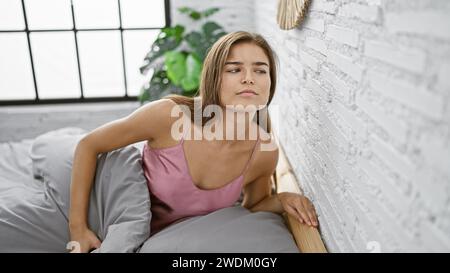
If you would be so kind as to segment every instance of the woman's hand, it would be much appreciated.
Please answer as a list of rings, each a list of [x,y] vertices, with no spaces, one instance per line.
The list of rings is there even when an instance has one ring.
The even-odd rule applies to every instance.
[[[300,223],[304,223],[316,227],[318,226],[318,219],[313,205],[311,201],[306,197],[302,195],[295,193],[287,192],[283,192],[278,194],[278,198],[280,201],[285,211],[292,216],[299,220]]]
[[[71,243],[75,242],[77,244],[73,246],[75,246],[70,253],[86,253],[91,251],[100,247],[101,243],[101,242],[95,234],[94,232],[87,228],[80,228],[78,229],[71,229],[70,231],[71,239]]]

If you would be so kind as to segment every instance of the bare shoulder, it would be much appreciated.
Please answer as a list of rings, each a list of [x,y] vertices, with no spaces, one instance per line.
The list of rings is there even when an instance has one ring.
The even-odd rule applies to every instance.
[[[165,99],[150,102],[140,107],[127,116],[104,124],[96,128],[84,137],[80,142],[94,150],[98,153],[108,152],[130,144],[146,140],[151,141],[156,139],[160,139],[170,131],[171,117],[171,109],[176,106],[175,102]]]
[[[178,107],[178,105],[173,101],[169,99],[160,99],[148,103],[142,106],[139,110],[140,110],[148,114],[154,115],[158,115],[158,117],[163,118],[169,118],[173,108]]]
[[[186,120],[185,119],[189,116],[187,112],[186,108],[170,99],[159,99],[161,100],[154,101],[142,107],[142,111],[146,111],[147,120],[152,121],[146,125],[153,127],[153,137],[148,139],[148,144],[153,148],[163,148],[172,146],[178,143],[179,139],[173,137],[173,127],[181,124],[185,124]]]
[[[141,107],[139,110],[144,112],[147,117],[153,121],[152,124],[154,126],[154,130],[159,130],[157,131],[165,132],[167,128],[170,128],[174,121],[178,119],[178,116],[173,114],[181,111],[180,106],[173,101],[169,99],[158,99],[160,100],[153,101]]]

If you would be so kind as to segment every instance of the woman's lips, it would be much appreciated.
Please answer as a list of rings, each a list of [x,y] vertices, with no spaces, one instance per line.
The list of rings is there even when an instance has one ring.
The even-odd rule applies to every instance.
[[[244,91],[240,91],[237,95],[247,97],[253,96],[257,95],[255,91],[251,90],[242,90]]]
[[[248,97],[255,96],[256,94],[252,92],[242,92],[238,94],[239,96]]]

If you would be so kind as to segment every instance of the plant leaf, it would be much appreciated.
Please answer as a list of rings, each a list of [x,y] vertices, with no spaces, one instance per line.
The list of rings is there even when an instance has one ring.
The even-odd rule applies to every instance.
[[[157,59],[167,52],[176,48],[181,44],[183,36],[184,27],[180,25],[176,25],[175,27],[171,27],[163,28],[155,41],[152,45],[151,49],[144,59],[144,65],[140,69],[141,74],[145,74],[152,67],[152,63]]]
[[[210,8],[202,12],[202,14],[204,18],[208,17],[212,15],[220,10],[219,8]]]
[[[191,48],[194,53],[201,59],[203,60],[205,55],[206,47],[207,46],[203,45],[204,38],[203,38],[201,33],[196,31],[191,32],[185,36],[185,39],[188,44]]]
[[[188,13],[191,11],[192,11],[192,9],[188,7],[180,7],[179,6],[178,11],[183,14]]]
[[[202,18],[203,14],[203,13],[200,12],[191,8],[187,7],[181,7],[177,9],[179,10],[178,11],[183,14],[188,14],[190,18],[196,21]]]
[[[201,13],[194,11],[195,12],[191,12],[189,15],[192,19],[196,21],[200,19],[201,17]]]
[[[226,33],[221,26],[214,22],[208,21],[202,27],[203,34],[205,35],[207,42],[211,44],[211,45],[216,41],[222,36],[226,34]]]
[[[202,66],[203,61],[209,48],[222,36],[226,34],[223,28],[216,23],[209,21],[202,25],[199,30],[184,34],[185,28],[180,25],[172,27],[163,28],[145,58],[143,66],[140,69],[142,74],[146,74],[152,68],[154,72],[149,82],[141,88],[141,93],[139,97],[141,103],[154,100],[159,99],[169,94],[181,94],[187,96],[193,96],[197,94],[198,90]],[[196,21],[210,16],[221,10],[218,8],[210,8],[200,12],[188,7],[180,7],[178,11],[189,16],[192,20]],[[186,41],[188,48],[177,49],[184,41]]]
[[[198,89],[199,85],[200,77],[202,66],[202,62],[195,55],[191,54],[189,54],[186,59],[185,65],[186,67],[186,72],[185,77],[181,80],[181,84],[182,88],[186,91],[194,91]]]
[[[182,89],[173,85],[167,77],[167,72],[164,68],[164,64],[160,64],[156,67],[154,72],[149,83],[145,85],[141,89],[140,95],[139,96],[139,100],[142,104],[146,101],[151,101],[159,99],[166,95],[174,93],[180,94],[184,91]]]
[[[186,73],[186,54],[179,52],[175,51],[171,51],[164,54],[165,60],[165,64],[167,68],[167,74],[168,78],[172,81],[174,85],[179,86],[181,85],[181,80],[185,77]]]
[[[185,36],[185,39],[196,55],[203,61],[209,48],[222,36],[226,34],[223,28],[219,25],[213,22],[206,22],[202,27],[202,32],[193,31],[189,33]]]

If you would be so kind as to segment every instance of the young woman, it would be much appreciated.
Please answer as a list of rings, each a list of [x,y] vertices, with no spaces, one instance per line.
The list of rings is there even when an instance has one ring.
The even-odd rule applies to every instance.
[[[96,166],[97,155],[141,141],[147,141],[142,154],[144,173],[149,185],[152,212],[151,233],[155,233],[171,224],[193,216],[203,215],[222,208],[234,205],[243,192],[242,206],[252,211],[269,211],[281,214],[285,211],[307,225],[318,226],[318,220],[312,203],[304,196],[293,193],[271,194],[270,178],[275,170],[278,158],[278,150],[270,133],[270,121],[267,127],[264,121],[268,121],[267,108],[274,95],[276,84],[276,67],[274,53],[264,38],[256,34],[240,31],[225,35],[213,45],[204,61],[198,96],[194,98],[172,95],[142,106],[127,117],[105,124],[86,135],[78,144],[75,152],[72,172],[71,199],[69,222],[71,240],[79,242],[83,253],[99,247],[101,243],[87,224],[88,201]],[[210,106],[215,106],[220,112],[209,117],[201,114],[200,120],[193,115],[199,110],[204,112]],[[176,136],[178,131],[175,125],[180,125],[180,118],[173,113],[187,113],[181,127],[183,134]],[[252,132],[257,132],[256,137],[251,138]]]

